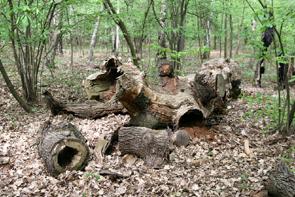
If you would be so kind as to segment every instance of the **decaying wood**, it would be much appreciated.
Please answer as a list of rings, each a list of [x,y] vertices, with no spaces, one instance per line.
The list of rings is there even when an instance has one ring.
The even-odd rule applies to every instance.
[[[189,144],[191,140],[191,138],[188,132],[184,130],[178,130],[171,136],[172,138],[171,140],[174,145],[179,146],[185,146],[189,145]]]
[[[214,59],[204,63],[201,68],[199,72],[195,75],[194,83],[200,84],[210,89],[210,93],[206,93],[210,96],[214,96],[215,92],[221,98],[227,97],[231,97],[236,98],[240,95],[241,91],[240,87],[241,81],[241,71],[238,63],[233,60],[229,59],[224,59],[220,58],[218,59]]]
[[[153,130],[148,128],[142,127],[123,127],[118,132],[119,136],[118,140],[119,144],[119,149],[122,155],[129,154],[133,154],[141,158],[143,158],[146,164],[151,167],[158,168],[160,167],[167,161],[169,153],[169,144],[170,142],[168,134],[166,130]]]
[[[166,60],[164,61],[162,61],[159,66],[159,75],[162,77],[174,77],[174,69],[172,64]]]
[[[198,121],[208,117],[214,111],[223,108],[225,99],[235,92],[235,95],[240,93],[239,85],[240,81],[238,67],[236,63],[230,60],[219,60],[212,66],[208,66],[211,70],[203,68],[195,77],[194,81],[190,82],[187,78],[173,77],[167,77],[167,84],[157,88],[152,88],[144,81],[144,74],[139,71],[136,67],[131,64],[122,64],[119,68],[124,74],[118,77],[116,89],[116,97],[127,110],[131,117],[130,126],[138,126],[152,128],[165,128],[169,126],[176,128],[184,126],[189,122]],[[207,65],[213,65],[211,63]]]
[[[111,99],[112,97],[115,93],[115,89],[116,81],[117,77],[121,75],[122,73],[116,68],[122,64],[119,60],[119,59],[115,57],[112,57],[104,61],[100,67],[101,70],[87,77],[82,83],[83,86],[89,99],[97,100],[105,102]]]
[[[295,174],[289,170],[286,164],[280,161],[274,170],[270,172],[269,176],[269,180],[265,183],[265,187],[268,192],[269,196],[282,197],[294,197],[295,195]]]
[[[112,100],[108,102],[104,103],[96,101],[88,101],[84,103],[76,104],[78,103],[71,103],[63,102],[59,101],[52,96],[50,92],[46,91],[43,94],[47,107],[52,111],[50,112],[54,115],[63,114],[71,114],[77,117],[91,119],[95,119],[100,118],[106,116],[110,114],[126,114],[126,111],[123,106],[119,103]]]
[[[129,126],[139,126],[151,128],[165,128],[169,125],[177,125],[181,121],[181,117],[187,114],[196,115],[195,117],[198,118],[206,117],[211,113],[207,109],[199,105],[197,101],[188,92],[190,91],[188,81],[186,84],[188,88],[183,88],[183,92],[179,92],[175,95],[159,93],[151,89],[144,81],[144,74],[139,71],[136,67],[131,64],[124,64],[119,68],[125,73],[118,78],[116,89],[116,97],[127,110],[131,117],[130,124]]]
[[[50,122],[46,122],[41,131],[39,136],[38,143],[39,155],[43,160],[45,164],[47,170],[52,176],[56,176],[61,173],[67,170],[77,170],[81,169],[85,166],[88,161],[89,157],[89,150],[86,144],[86,140],[75,126],[71,124],[66,123],[62,123],[57,125],[51,125]]]

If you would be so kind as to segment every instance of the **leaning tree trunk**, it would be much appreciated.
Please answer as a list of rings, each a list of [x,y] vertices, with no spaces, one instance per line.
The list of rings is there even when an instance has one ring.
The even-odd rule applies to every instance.
[[[140,127],[123,127],[119,130],[118,135],[119,149],[122,154],[133,154],[139,157],[143,158],[146,164],[151,167],[158,168],[168,160],[169,150],[169,142],[170,142],[167,130],[153,130],[148,128]]]
[[[276,168],[270,173],[269,180],[266,182],[265,187],[268,192],[270,196],[279,197],[294,197],[295,195],[295,177],[294,173],[290,171],[285,163],[281,162],[280,162]]]
[[[99,27],[100,17],[97,17],[94,27],[93,33],[91,39],[89,51],[88,58],[88,64],[92,64],[94,57],[94,51],[97,41],[97,35]]]
[[[38,143],[39,155],[43,160],[45,164],[47,170],[52,176],[56,176],[61,173],[67,170],[80,170],[85,166],[88,161],[89,157],[89,150],[86,144],[86,140],[74,125],[62,123],[58,125],[52,125],[47,121],[44,126],[40,132],[39,145]]]

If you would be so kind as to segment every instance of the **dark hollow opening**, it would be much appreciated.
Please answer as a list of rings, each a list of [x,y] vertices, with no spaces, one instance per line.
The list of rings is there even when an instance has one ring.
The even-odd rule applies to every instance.
[[[64,168],[69,165],[72,161],[74,157],[78,152],[76,149],[66,146],[64,149],[62,149],[58,155],[58,164],[62,167]]]
[[[190,110],[187,112],[180,118],[178,126],[181,127],[190,127],[196,125],[198,123],[200,123],[204,120],[202,112],[201,112],[198,110]]]

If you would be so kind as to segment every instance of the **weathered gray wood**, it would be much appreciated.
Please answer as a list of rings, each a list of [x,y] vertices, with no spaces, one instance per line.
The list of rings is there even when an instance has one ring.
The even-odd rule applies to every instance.
[[[63,114],[71,114],[80,118],[95,119],[100,118],[106,116],[110,114],[125,114],[127,113],[123,106],[119,103],[111,100],[111,101],[105,103],[96,101],[88,101],[84,103],[68,103],[59,101],[52,96],[50,92],[46,91],[43,94],[47,107],[52,111],[50,112],[54,115]]]
[[[142,127],[123,127],[119,130],[118,135],[119,149],[123,155],[128,154],[132,154],[136,155],[141,158],[143,158],[146,164],[151,167],[158,168],[162,166],[168,159],[169,151],[169,144],[170,142],[168,134],[166,130],[153,130],[148,128]]]
[[[52,126],[50,122],[46,122],[42,129],[40,131],[40,135],[38,141],[38,148],[40,157],[43,159],[45,166],[47,170],[52,176],[56,176],[61,173],[67,170],[77,170],[81,169],[85,166],[88,161],[89,157],[89,150],[86,144],[86,140],[74,125],[66,123],[62,123],[58,125],[53,125]]]
[[[270,172],[269,176],[269,180],[265,183],[265,187],[268,192],[270,196],[277,197],[294,197],[295,195],[295,177],[294,173],[290,171],[285,163],[281,162],[279,162],[279,163],[274,170]]]

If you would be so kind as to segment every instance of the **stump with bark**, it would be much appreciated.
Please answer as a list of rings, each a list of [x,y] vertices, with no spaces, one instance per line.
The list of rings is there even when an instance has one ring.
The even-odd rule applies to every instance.
[[[83,168],[87,164],[89,157],[89,150],[86,144],[86,140],[74,125],[62,123],[58,125],[53,125],[52,126],[50,122],[46,122],[40,132],[38,147],[40,156],[43,160],[45,164],[47,170],[52,176],[56,176],[61,173],[67,170],[79,170]]]
[[[111,99],[112,97],[115,93],[115,89],[116,81],[117,77],[121,75],[122,73],[117,69],[122,63],[116,57],[112,57],[104,61],[100,67],[101,70],[87,77],[82,83],[83,86],[89,99],[97,100],[105,102]]]
[[[269,176],[269,180],[265,182],[265,187],[268,192],[269,196],[280,197],[294,197],[295,195],[295,174],[289,170],[286,164],[280,161],[274,170],[270,172]]]
[[[144,160],[146,165],[154,168],[158,168],[162,166],[168,159],[169,153],[169,144],[170,142],[168,132],[165,130],[153,130],[148,128],[142,127],[123,127],[119,130],[118,135],[119,149],[122,155],[128,154],[132,154],[136,155]]]
[[[71,114],[75,116],[80,118],[95,119],[100,118],[106,116],[110,114],[125,114],[127,113],[122,104],[119,103],[113,100],[111,100],[105,103],[96,101],[88,101],[84,103],[69,103],[60,101],[56,99],[52,96],[50,92],[46,91],[43,94],[47,107],[52,111],[50,112],[54,115],[63,114]]]

